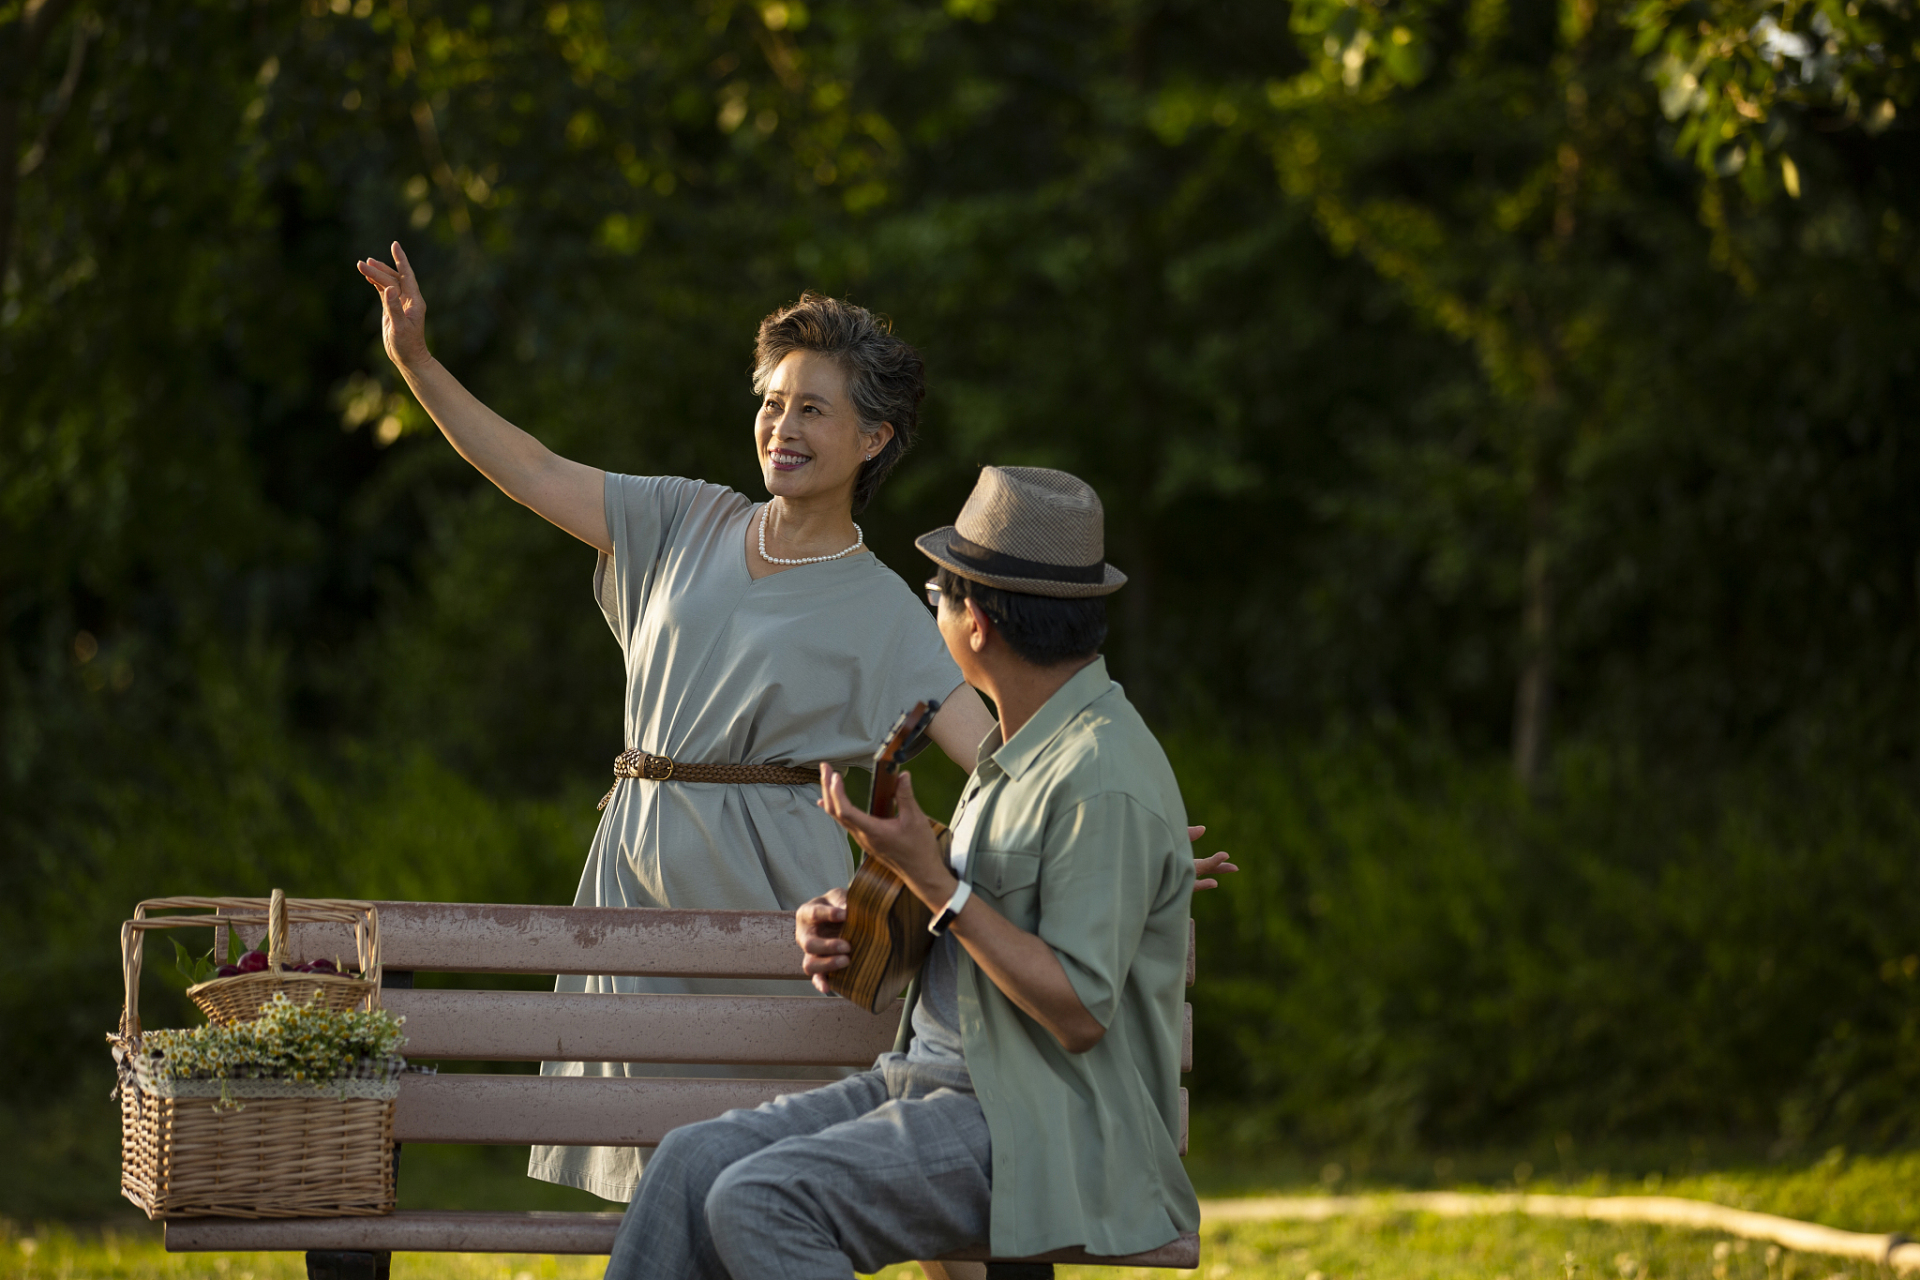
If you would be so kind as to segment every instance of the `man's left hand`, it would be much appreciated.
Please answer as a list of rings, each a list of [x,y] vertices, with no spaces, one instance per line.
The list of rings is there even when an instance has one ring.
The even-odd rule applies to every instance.
[[[846,916],[846,889],[836,888],[803,904],[796,911],[796,940],[803,953],[802,970],[822,994],[833,994],[828,975],[845,968],[850,962],[850,945],[841,935]]]

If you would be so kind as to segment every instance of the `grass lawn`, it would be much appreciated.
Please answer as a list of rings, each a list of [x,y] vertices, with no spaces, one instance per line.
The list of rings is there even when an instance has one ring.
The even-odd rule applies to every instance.
[[[1708,1153],[1684,1146],[1669,1150],[1639,1146],[1547,1166],[1552,1154],[1531,1153],[1532,1159],[1552,1171],[1537,1171],[1525,1154],[1479,1154],[1350,1168],[1338,1164],[1292,1167],[1271,1162],[1189,1160],[1188,1167],[1202,1196],[1301,1195],[1325,1190],[1360,1194],[1406,1190],[1515,1191],[1580,1195],[1664,1195],[1698,1199],[1866,1233],[1904,1232],[1920,1239],[1920,1151],[1878,1155],[1851,1155],[1839,1148],[1799,1159],[1779,1160],[1741,1149]]]
[[[1319,1224],[1235,1223],[1206,1228],[1200,1270],[1173,1274],[1215,1280],[1403,1280],[1640,1280],[1644,1277],[1710,1280],[1819,1280],[1866,1275],[1875,1269],[1697,1233],[1520,1218],[1442,1219],[1422,1215],[1337,1220]],[[10,1235],[0,1247],[0,1276],[84,1280],[200,1280],[304,1280],[304,1264],[298,1254],[168,1255],[161,1249],[156,1229],[81,1235],[55,1229]],[[394,1280],[587,1280],[602,1274],[604,1258],[411,1254],[394,1258]],[[1129,1276],[1143,1280],[1152,1273],[1061,1267],[1058,1280]],[[885,1272],[887,1280],[917,1280],[919,1269],[906,1265]]]
[[[1878,1271],[1858,1262],[1787,1253],[1764,1244],[1681,1230],[1505,1216],[1466,1219],[1400,1214],[1335,1219],[1319,1223],[1225,1222],[1203,1226],[1203,1258],[1193,1280],[1666,1280],[1833,1280]],[[1795,1163],[1729,1160],[1724,1168],[1700,1168],[1697,1154],[1674,1160],[1644,1152],[1623,1164],[1632,1175],[1568,1168],[1548,1178],[1490,1155],[1439,1163],[1445,1180],[1426,1161],[1418,1168],[1355,1173],[1331,1164],[1311,1172],[1282,1165],[1195,1166],[1204,1194],[1305,1193],[1320,1190],[1513,1189],[1517,1177],[1530,1190],[1593,1194],[1654,1192],[1699,1198],[1867,1232],[1920,1231],[1920,1153],[1853,1158],[1839,1152]],[[136,1217],[90,1228],[21,1225],[0,1219],[0,1278],[304,1280],[304,1264],[299,1254],[168,1255],[161,1247],[159,1227]],[[508,1153],[484,1159],[422,1147],[408,1150],[402,1207],[607,1208],[590,1196],[526,1183]],[[603,1258],[410,1254],[394,1258],[395,1280],[582,1280],[602,1274]],[[1129,1276],[1147,1280],[1155,1273],[1061,1267],[1058,1280]],[[886,1280],[918,1280],[917,1267],[890,1268]]]

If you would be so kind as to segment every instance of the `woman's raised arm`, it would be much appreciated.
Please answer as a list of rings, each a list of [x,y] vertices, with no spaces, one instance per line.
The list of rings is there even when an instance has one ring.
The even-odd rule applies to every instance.
[[[605,472],[561,457],[484,405],[430,355],[424,337],[425,303],[414,273],[400,244],[393,242],[393,267],[370,258],[357,263],[358,271],[380,292],[383,308],[383,339],[386,351],[417,398],[459,454],[509,496],[562,529],[610,556],[613,552],[604,509]]]

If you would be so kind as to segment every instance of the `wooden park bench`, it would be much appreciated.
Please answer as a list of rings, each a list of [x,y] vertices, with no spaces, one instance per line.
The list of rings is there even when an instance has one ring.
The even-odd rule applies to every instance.
[[[868,1015],[846,1001],[823,998],[796,979],[792,996],[620,995],[415,988],[416,972],[797,979],[798,957],[789,913],[379,902],[384,1006],[405,1017],[410,1061],[607,1061],[745,1066],[867,1067],[893,1044],[897,1017]],[[393,1123],[396,1143],[654,1146],[672,1129],[816,1085],[790,1080],[409,1073],[403,1080]],[[609,1254],[621,1216],[618,1212],[401,1212],[389,1216],[258,1220],[215,1218],[170,1220],[164,1228],[168,1252],[306,1251],[310,1280],[385,1280],[393,1251]],[[949,1259],[1017,1263],[1023,1280],[1062,1262],[1190,1269],[1198,1265],[1198,1237],[1190,1234],[1151,1252],[1113,1259],[1066,1248],[1032,1259],[989,1259],[984,1249],[956,1254]],[[353,954],[346,926],[308,925],[291,931],[294,960]],[[1187,1006],[1181,1070],[1191,1068],[1191,1005]],[[1187,1094],[1182,1089],[1180,1151],[1186,1150]],[[1194,958],[1190,944],[1187,981],[1193,982]]]

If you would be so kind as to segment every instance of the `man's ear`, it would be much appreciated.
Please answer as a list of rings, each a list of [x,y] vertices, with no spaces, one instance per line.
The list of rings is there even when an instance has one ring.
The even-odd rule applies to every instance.
[[[974,599],[969,598],[963,602],[968,615],[970,624],[966,639],[970,649],[977,654],[984,653],[989,638],[993,633],[993,625],[990,618]]]

